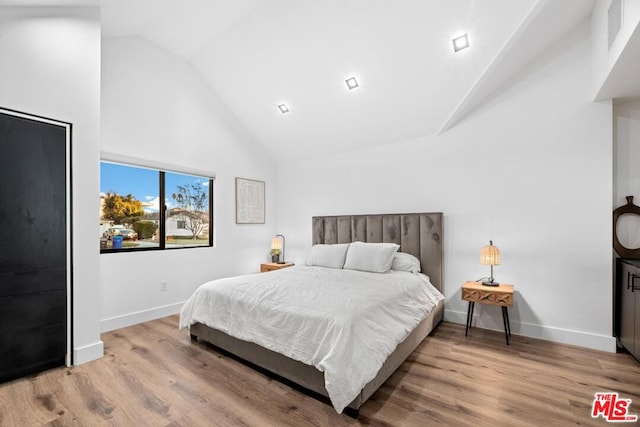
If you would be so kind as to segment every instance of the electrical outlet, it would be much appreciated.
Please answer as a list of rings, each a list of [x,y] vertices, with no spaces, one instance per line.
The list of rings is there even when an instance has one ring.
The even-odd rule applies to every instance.
[[[167,283],[168,282],[164,281],[160,283],[160,291],[162,292],[167,291]]]

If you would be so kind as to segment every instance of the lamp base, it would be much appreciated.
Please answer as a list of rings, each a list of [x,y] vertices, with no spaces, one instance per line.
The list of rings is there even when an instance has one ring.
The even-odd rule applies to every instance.
[[[499,286],[499,282],[496,282],[492,279],[487,281],[482,281],[482,285],[487,286]]]

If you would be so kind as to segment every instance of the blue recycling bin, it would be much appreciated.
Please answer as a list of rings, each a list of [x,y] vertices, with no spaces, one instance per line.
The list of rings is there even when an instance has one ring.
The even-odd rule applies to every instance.
[[[115,249],[121,249],[122,247],[123,237],[118,235],[114,235],[112,238],[112,248]]]

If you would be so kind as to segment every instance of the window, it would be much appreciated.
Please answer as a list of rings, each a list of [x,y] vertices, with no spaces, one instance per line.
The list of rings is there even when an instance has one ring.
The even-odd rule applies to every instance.
[[[166,192],[165,199],[166,208],[165,223],[166,246],[209,246],[210,213],[211,209],[209,205],[210,198],[209,191],[212,186],[212,179],[170,172],[164,174]]]
[[[104,253],[128,251],[151,250],[213,246],[213,178],[201,175],[188,174],[155,168],[128,165],[102,160],[100,172],[100,250]]]

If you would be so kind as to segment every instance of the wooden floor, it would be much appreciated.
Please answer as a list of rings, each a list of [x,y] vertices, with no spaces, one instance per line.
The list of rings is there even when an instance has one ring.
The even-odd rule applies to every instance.
[[[464,426],[528,426],[607,425],[604,420],[590,417],[595,392],[616,391],[623,398],[632,399],[630,412],[640,415],[640,365],[627,354],[611,354],[515,336],[507,348],[502,333],[473,328],[469,337],[464,337],[464,326],[442,323],[360,411],[358,419],[336,414],[332,407],[301,393],[199,343],[191,343],[187,331],[177,331],[178,318],[174,316],[104,334],[105,358],[76,367],[55,369],[39,375],[0,385],[0,426],[90,426],[105,425],[128,426],[294,426],[315,425],[328,426],[353,425],[426,426],[433,425]]]

